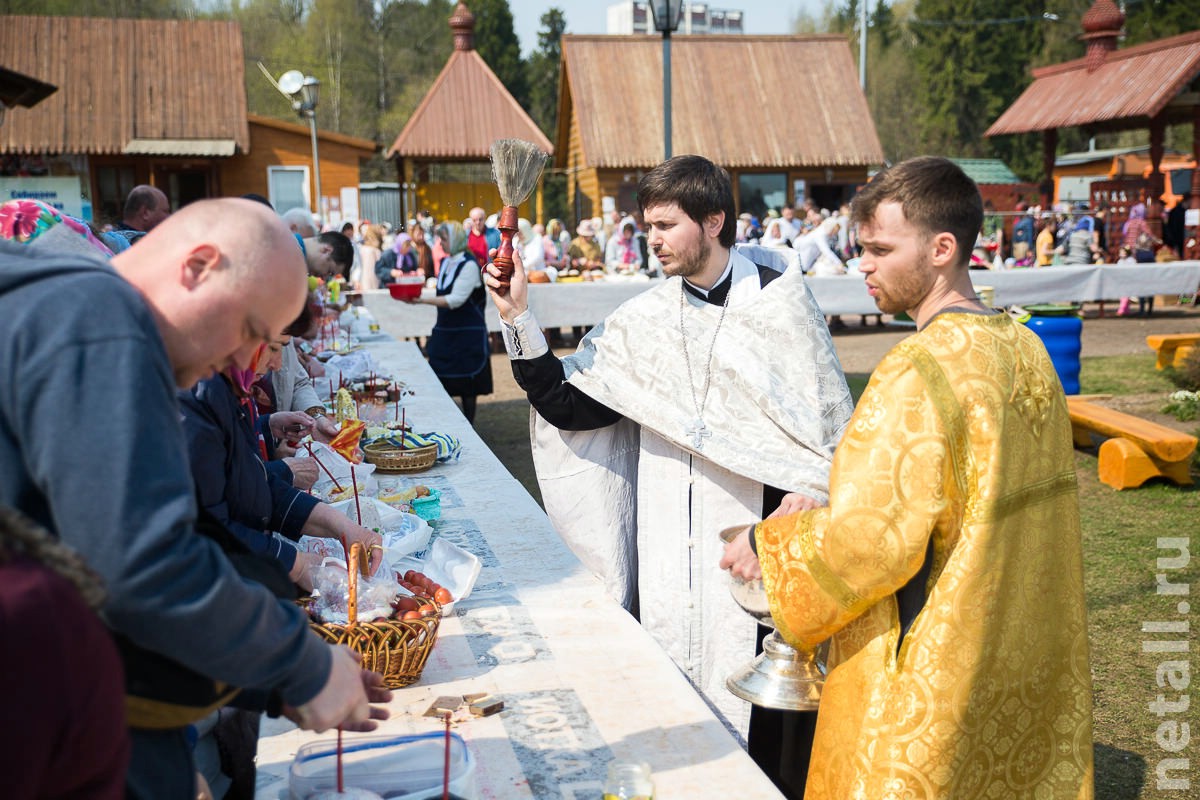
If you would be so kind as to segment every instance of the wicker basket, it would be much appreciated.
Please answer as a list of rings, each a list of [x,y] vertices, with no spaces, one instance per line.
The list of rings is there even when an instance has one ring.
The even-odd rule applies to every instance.
[[[372,442],[363,447],[364,457],[366,461],[376,466],[377,470],[382,472],[415,473],[430,469],[436,461],[438,449],[436,444],[419,447],[402,448],[386,442]]]
[[[386,687],[393,689],[410,685],[418,680],[436,640],[441,616],[440,611],[431,617],[406,621],[360,622],[357,618],[357,566],[363,563],[361,545],[354,543],[350,554],[348,623],[311,623],[312,629],[331,644],[345,644],[361,656],[363,668],[382,674]],[[433,600],[427,600],[431,605],[438,606]]]

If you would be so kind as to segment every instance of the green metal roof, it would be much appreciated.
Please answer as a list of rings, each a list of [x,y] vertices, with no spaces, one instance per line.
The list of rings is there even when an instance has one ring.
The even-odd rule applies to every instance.
[[[951,160],[956,164],[974,181],[978,184],[1012,184],[1021,183],[1020,178],[1013,173],[1001,159],[988,159],[956,158]]]

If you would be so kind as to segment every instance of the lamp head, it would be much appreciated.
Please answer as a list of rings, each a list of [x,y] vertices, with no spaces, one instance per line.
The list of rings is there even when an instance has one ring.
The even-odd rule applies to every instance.
[[[304,77],[300,92],[305,110],[314,111],[318,104],[320,81],[311,75]]]
[[[298,70],[289,70],[280,77],[278,84],[279,90],[290,98],[294,110],[304,117],[314,114],[319,98],[319,91],[320,81],[312,76],[306,76]]]
[[[653,0],[649,3],[655,30],[664,33],[673,32],[678,28],[681,18],[683,0]]]

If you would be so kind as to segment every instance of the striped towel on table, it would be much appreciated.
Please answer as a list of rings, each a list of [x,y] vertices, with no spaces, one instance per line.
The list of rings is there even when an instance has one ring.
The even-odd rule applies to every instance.
[[[432,445],[437,445],[437,460],[441,462],[455,460],[460,456],[461,444],[458,439],[447,434],[432,432],[421,434],[406,431],[403,436],[403,443],[400,436],[393,435],[375,441],[385,441],[397,447],[414,448]]]

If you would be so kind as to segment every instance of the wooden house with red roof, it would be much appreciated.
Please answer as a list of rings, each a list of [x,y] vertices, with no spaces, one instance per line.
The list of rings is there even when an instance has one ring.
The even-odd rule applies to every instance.
[[[552,154],[554,147],[474,48],[474,16],[463,2],[459,2],[448,22],[454,34],[454,49],[447,63],[385,155],[395,160],[401,188],[401,216],[411,218],[418,209],[431,211],[436,218],[462,221],[473,206],[483,207],[489,214],[501,210],[500,196],[492,178],[489,154],[493,140],[516,137],[536,144],[548,154]],[[520,216],[535,220],[540,217],[540,191],[520,209]]]
[[[1096,0],[1081,19],[1086,57],[1033,70],[1033,81],[984,134],[992,136],[1042,131],[1043,135],[1044,193],[1046,205],[1050,201],[1059,128],[1078,127],[1090,132],[1148,129],[1150,134],[1150,175],[1116,191],[1130,203],[1140,199],[1157,199],[1165,192],[1161,166],[1164,154],[1164,132],[1167,125],[1193,122],[1193,157],[1200,161],[1200,30],[1121,49],[1117,47],[1126,16],[1112,0]],[[1189,203],[1192,209],[1200,208],[1200,170],[1193,170]],[[1200,248],[1192,248],[1189,258],[1200,257]]]
[[[672,153],[699,154],[726,168],[732,175],[738,211],[756,213],[811,198],[819,207],[836,208],[866,182],[869,167],[883,163],[883,153],[845,36],[830,35],[687,35],[671,37]],[[603,198],[612,197],[619,212],[636,211],[635,185],[643,173],[663,161],[663,65],[661,40],[652,36],[566,35],[563,40],[555,166],[568,171],[568,191],[578,219],[601,214]]]
[[[11,108],[0,128],[0,201],[15,196],[58,197],[65,211],[102,223],[120,220],[125,197],[136,184],[153,184],[166,193],[174,209],[199,198],[257,193],[274,199],[280,212],[295,205],[314,206],[309,127],[248,114],[244,82],[244,53],[240,25],[229,21],[126,19],[46,16],[0,16],[0,66],[58,86],[59,90],[33,108]],[[340,207],[345,197],[357,197],[360,164],[378,149],[373,141],[318,130],[325,209]]]

